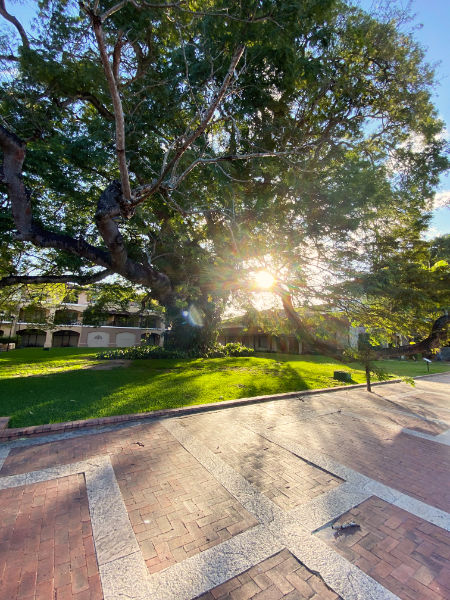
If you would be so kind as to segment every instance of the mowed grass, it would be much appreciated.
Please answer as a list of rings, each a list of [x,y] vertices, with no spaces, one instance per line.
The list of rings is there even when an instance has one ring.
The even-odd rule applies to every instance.
[[[333,379],[333,370],[349,370],[354,383],[364,383],[364,374],[359,364],[344,365],[322,356],[270,354],[251,357],[208,359],[158,359],[133,361],[131,365],[110,370],[94,370],[96,349],[70,348],[52,349],[48,352],[30,348],[0,354],[0,416],[11,416],[10,426],[15,427],[149,411],[165,408],[211,403],[244,397],[344,385]],[[414,376],[427,373],[424,362],[380,361],[379,365],[394,376]],[[430,371],[436,373],[450,370],[450,364],[433,363]]]

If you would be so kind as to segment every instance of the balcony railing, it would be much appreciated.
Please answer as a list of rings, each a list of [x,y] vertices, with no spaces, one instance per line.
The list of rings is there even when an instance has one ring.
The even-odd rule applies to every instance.
[[[109,327],[126,328],[136,328],[150,330],[157,330],[159,331],[165,329],[164,324],[160,323],[154,323],[148,322],[146,323],[144,319],[140,320],[132,320],[115,322],[107,319],[94,323],[83,322],[82,320],[62,319],[55,319],[52,323],[50,319],[45,321],[23,318],[16,321],[16,325],[52,325],[57,327],[72,326],[82,326],[101,327],[105,326]],[[0,315],[0,323],[13,323],[16,317],[9,315]]]

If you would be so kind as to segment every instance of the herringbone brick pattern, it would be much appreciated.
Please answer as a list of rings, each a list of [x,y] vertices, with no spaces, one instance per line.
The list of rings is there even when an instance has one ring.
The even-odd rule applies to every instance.
[[[225,414],[220,421],[213,415],[201,415],[194,418],[183,419],[183,425],[214,452],[281,508],[290,510],[335,487],[341,483],[340,479],[308,463],[286,450],[229,420]]]
[[[64,464],[68,464],[86,460],[97,455],[107,454],[112,455],[118,453],[130,451],[143,436],[157,438],[164,434],[164,430],[158,423],[148,423],[123,430],[121,429],[104,433],[80,436],[69,439],[20,448],[13,448],[0,471],[0,476],[19,474]]]
[[[128,448],[127,452],[113,455],[112,462],[132,525],[150,573],[156,572],[209,548],[259,523],[217,481],[212,475],[165,430],[160,425],[159,436],[140,436],[140,443]]]
[[[337,600],[341,598],[323,583],[321,578],[309,571],[287,550],[283,551],[253,567],[244,573],[200,596],[196,600],[277,600],[281,599],[288,600]]]
[[[327,454],[338,462],[354,469],[372,478],[442,510],[448,510],[450,458],[447,446],[385,428],[378,424],[360,420],[341,414],[330,414],[305,423],[294,421],[274,429],[276,433],[311,449]]]
[[[54,480],[0,491],[0,598],[6,600],[99,600],[103,598],[94,547],[84,477],[80,474]]]
[[[341,531],[334,531],[328,528],[317,534],[342,555],[404,600],[448,600],[450,596],[450,533],[380,499],[372,497],[338,519],[337,524],[352,521],[360,525],[359,529],[355,528]]]

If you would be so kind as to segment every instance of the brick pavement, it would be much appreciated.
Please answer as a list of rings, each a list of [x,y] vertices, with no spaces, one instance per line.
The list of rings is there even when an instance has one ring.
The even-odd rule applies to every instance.
[[[140,436],[142,447],[135,443],[124,452],[113,456],[112,462],[132,525],[150,573],[158,571],[216,545],[256,525],[258,521],[243,508],[192,455],[187,452],[160,424],[154,424],[151,430],[159,434]]]
[[[215,453],[220,454],[221,458],[232,467],[281,508],[289,510],[339,485],[342,480],[305,461],[254,433],[241,427],[235,423],[228,421],[225,414],[219,423],[216,415],[207,414],[183,419],[183,425]]]
[[[372,478],[440,509],[448,510],[450,489],[447,484],[450,470],[450,452],[446,446],[388,429],[379,424],[365,421],[336,413],[307,423],[295,422],[275,428],[276,432],[293,441],[300,440],[302,444],[312,449],[321,451],[343,464]]]
[[[54,480],[0,491],[0,599],[9,600],[103,600],[93,540],[84,479],[83,475],[74,475]]]
[[[124,430],[120,430],[97,434],[94,429],[91,435],[85,435],[63,440],[12,449],[0,472],[0,476],[19,474],[64,464],[85,460],[94,456],[105,454],[111,455],[117,453],[129,451],[142,436],[157,436],[163,433],[159,428],[155,427],[155,423],[141,425]]]
[[[447,600],[450,596],[450,533],[376,497],[372,497],[339,518],[334,527],[346,522],[356,522],[361,527],[340,531],[334,531],[329,527],[316,534],[349,560],[404,600]]]
[[[272,557],[261,562],[245,572],[216,587],[209,592],[198,597],[197,600],[278,600],[282,598],[286,600],[342,600],[337,594],[330,590],[319,576],[311,572],[303,565],[286,549]]]
[[[340,479],[249,430],[254,423],[322,454],[435,507],[448,511],[450,504],[450,447],[402,433],[403,426],[436,435],[445,429],[444,425],[419,420],[407,413],[411,387],[382,386],[372,396],[357,390],[265,403],[186,417],[178,421],[205,447],[284,511],[301,510],[302,505],[331,491],[339,496]],[[219,550],[223,541],[238,543],[240,532],[250,535],[258,521],[227,489],[228,481],[214,477],[214,468],[198,454],[196,459],[159,421],[74,438],[12,449],[0,473],[2,477],[109,456],[124,504],[123,514],[129,517],[144,568],[154,578],[187,565],[202,572],[201,557]],[[94,549],[84,476],[80,474],[0,491],[0,598],[19,600],[99,600],[103,597]],[[334,550],[404,600],[443,600],[449,597],[449,532],[378,498],[373,497],[341,516],[340,520],[357,519],[362,530],[334,538],[327,537],[327,528],[317,533]],[[198,597],[202,600],[272,598],[327,600],[340,597],[326,586],[323,580],[299,562],[301,547],[292,555],[286,550],[238,574],[228,575],[223,584]],[[417,385],[411,406],[417,414],[445,414],[445,390],[433,396],[431,380],[423,387],[430,393],[422,403],[421,384]],[[167,600],[164,589],[156,600]],[[358,419],[344,413],[357,413]],[[392,413],[399,408],[406,414]],[[239,555],[239,544],[232,561]]]

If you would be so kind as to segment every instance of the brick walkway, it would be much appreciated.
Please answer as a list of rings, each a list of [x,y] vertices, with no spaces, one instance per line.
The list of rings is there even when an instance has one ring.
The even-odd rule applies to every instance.
[[[357,522],[361,527],[338,531],[334,531],[330,528],[321,531],[318,535],[349,560],[382,583],[389,589],[406,600],[445,600],[450,598],[450,533],[378,498],[372,497],[360,505],[352,509],[338,520],[334,526],[347,522]]]
[[[0,491],[0,512],[2,516],[0,531],[0,598],[7,600],[13,598],[44,600],[73,598],[77,600],[99,600],[103,598],[95,553],[84,479],[82,475],[72,476],[27,486],[16,487]]]
[[[166,420],[131,423],[98,434],[94,429],[73,437],[42,443],[39,438],[0,445],[0,510],[0,600],[114,600],[125,597],[134,600],[244,600],[253,599],[376,600],[445,600],[450,597],[450,451],[448,438],[450,374],[417,381],[415,389],[399,383],[376,387],[374,395],[355,389],[251,405]],[[330,526],[353,520],[360,526],[336,533]]]
[[[286,600],[342,600],[339,596],[327,587],[318,575],[314,574],[303,565],[288,551],[284,550],[272,557],[261,562],[242,574],[214,588],[209,592],[198,597],[198,600],[242,600],[246,599],[263,600],[278,600],[282,598]]]

